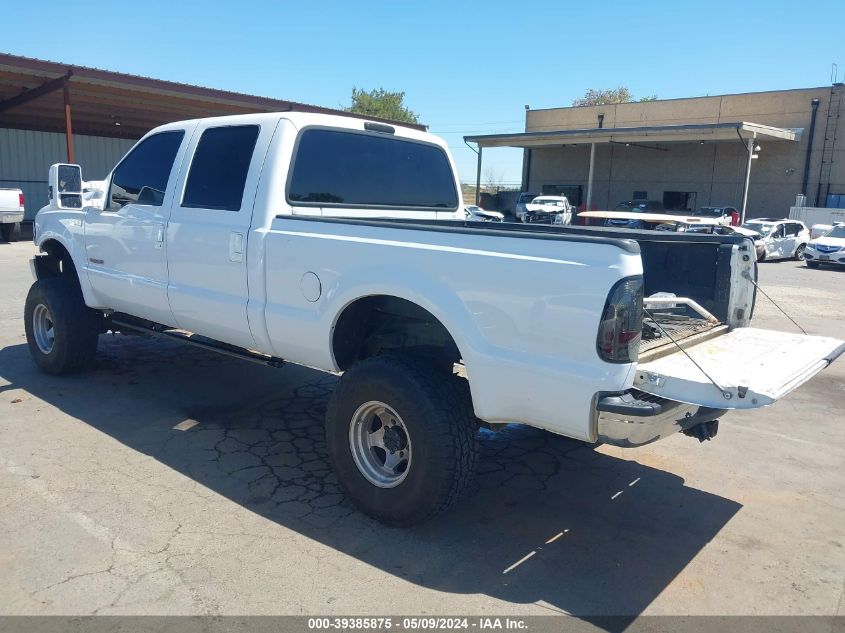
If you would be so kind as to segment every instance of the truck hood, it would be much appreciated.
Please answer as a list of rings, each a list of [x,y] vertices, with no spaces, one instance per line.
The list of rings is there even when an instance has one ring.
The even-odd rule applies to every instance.
[[[82,181],[84,206],[90,206],[100,208],[104,208],[105,197],[108,181],[103,180],[99,181]]]
[[[736,226],[738,227],[730,227],[734,232],[740,235],[746,236],[753,239],[755,242],[761,240],[762,237],[760,233],[749,229]]]
[[[547,213],[565,213],[569,211],[566,208],[552,205],[537,204],[529,203],[525,205],[526,210],[529,211]]]
[[[473,213],[477,215],[494,219],[502,220],[505,216],[501,213],[496,211],[481,210]]]

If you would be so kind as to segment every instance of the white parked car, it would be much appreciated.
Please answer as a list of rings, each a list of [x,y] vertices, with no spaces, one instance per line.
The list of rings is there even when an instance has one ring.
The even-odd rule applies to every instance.
[[[832,229],[820,237],[809,242],[804,254],[805,261],[808,267],[813,268],[817,268],[820,264],[845,265],[845,224],[840,224],[830,228]]]
[[[740,237],[492,223],[481,226],[465,221],[460,185],[446,143],[433,135],[405,127],[321,114],[285,112],[228,116],[170,123],[149,131],[104,179],[101,196],[85,195],[80,166],[59,164],[49,168],[50,204],[36,215],[35,279],[23,306],[26,337],[33,362],[48,374],[66,374],[92,367],[101,332],[142,332],[273,367],[291,362],[340,375],[326,412],[326,451],[348,498],[374,518],[395,525],[413,525],[451,506],[475,476],[478,426],[522,423],[587,442],[635,447],[681,432],[705,441],[715,435],[718,420],[731,409],[754,409],[772,404],[821,371],[845,351],[842,340],[752,328],[756,267],[748,239]]]
[[[524,223],[558,224],[561,225],[571,224],[573,210],[566,196],[538,196],[525,205],[525,211],[519,219]]]
[[[20,223],[24,217],[24,194],[20,189],[14,188],[4,188],[0,190],[0,240],[8,242],[16,240],[20,232]]]
[[[467,221],[497,222],[501,222],[505,219],[502,213],[495,211],[488,211],[476,205],[465,205],[464,210]]]
[[[785,219],[758,218],[745,221],[742,227],[760,234],[758,257],[758,261],[792,258],[797,259],[803,259],[806,246],[810,239],[810,231],[803,223],[795,220]]]

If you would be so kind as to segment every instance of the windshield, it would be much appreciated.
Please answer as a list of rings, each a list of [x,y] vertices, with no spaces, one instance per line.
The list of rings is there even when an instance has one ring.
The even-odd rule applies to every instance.
[[[532,201],[533,204],[539,204],[556,206],[560,206],[560,207],[564,206],[564,202],[562,200],[543,198],[537,198]]]
[[[760,233],[764,238],[770,235],[776,226],[772,224],[766,224],[750,222],[742,225],[742,228],[748,229]]]
[[[845,238],[845,226],[836,226],[831,230],[825,233],[823,237],[840,238]]]
[[[708,217],[721,217],[725,210],[721,207],[701,207],[693,214],[697,216]]]

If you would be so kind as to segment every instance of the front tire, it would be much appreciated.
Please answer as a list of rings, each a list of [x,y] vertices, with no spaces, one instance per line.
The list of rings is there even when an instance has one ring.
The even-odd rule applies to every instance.
[[[85,305],[78,287],[62,276],[37,280],[31,287],[26,299],[24,316],[26,337],[31,356],[40,369],[47,373],[57,375],[74,373],[90,368],[95,358],[100,327],[100,315]]]
[[[795,252],[794,255],[794,259],[800,261],[804,259],[804,253],[806,248],[806,244],[802,244],[797,247]]]
[[[813,262],[805,259],[805,263],[808,268],[815,269],[819,268],[819,263],[817,262]]]
[[[477,427],[466,382],[421,360],[390,356],[378,356],[361,361],[344,373],[329,402],[326,421],[328,452],[341,484],[350,500],[366,514],[385,524],[404,527],[422,522],[454,505],[474,476],[477,459]]]

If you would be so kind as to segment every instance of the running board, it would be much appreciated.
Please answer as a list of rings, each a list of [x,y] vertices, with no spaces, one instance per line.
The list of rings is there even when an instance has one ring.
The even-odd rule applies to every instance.
[[[248,361],[275,368],[279,368],[285,365],[285,360],[252,350],[249,350],[217,341],[183,330],[151,322],[138,320],[128,316],[115,314],[111,318],[112,329],[124,330],[125,329],[158,336],[180,341],[187,344],[234,358]]]

